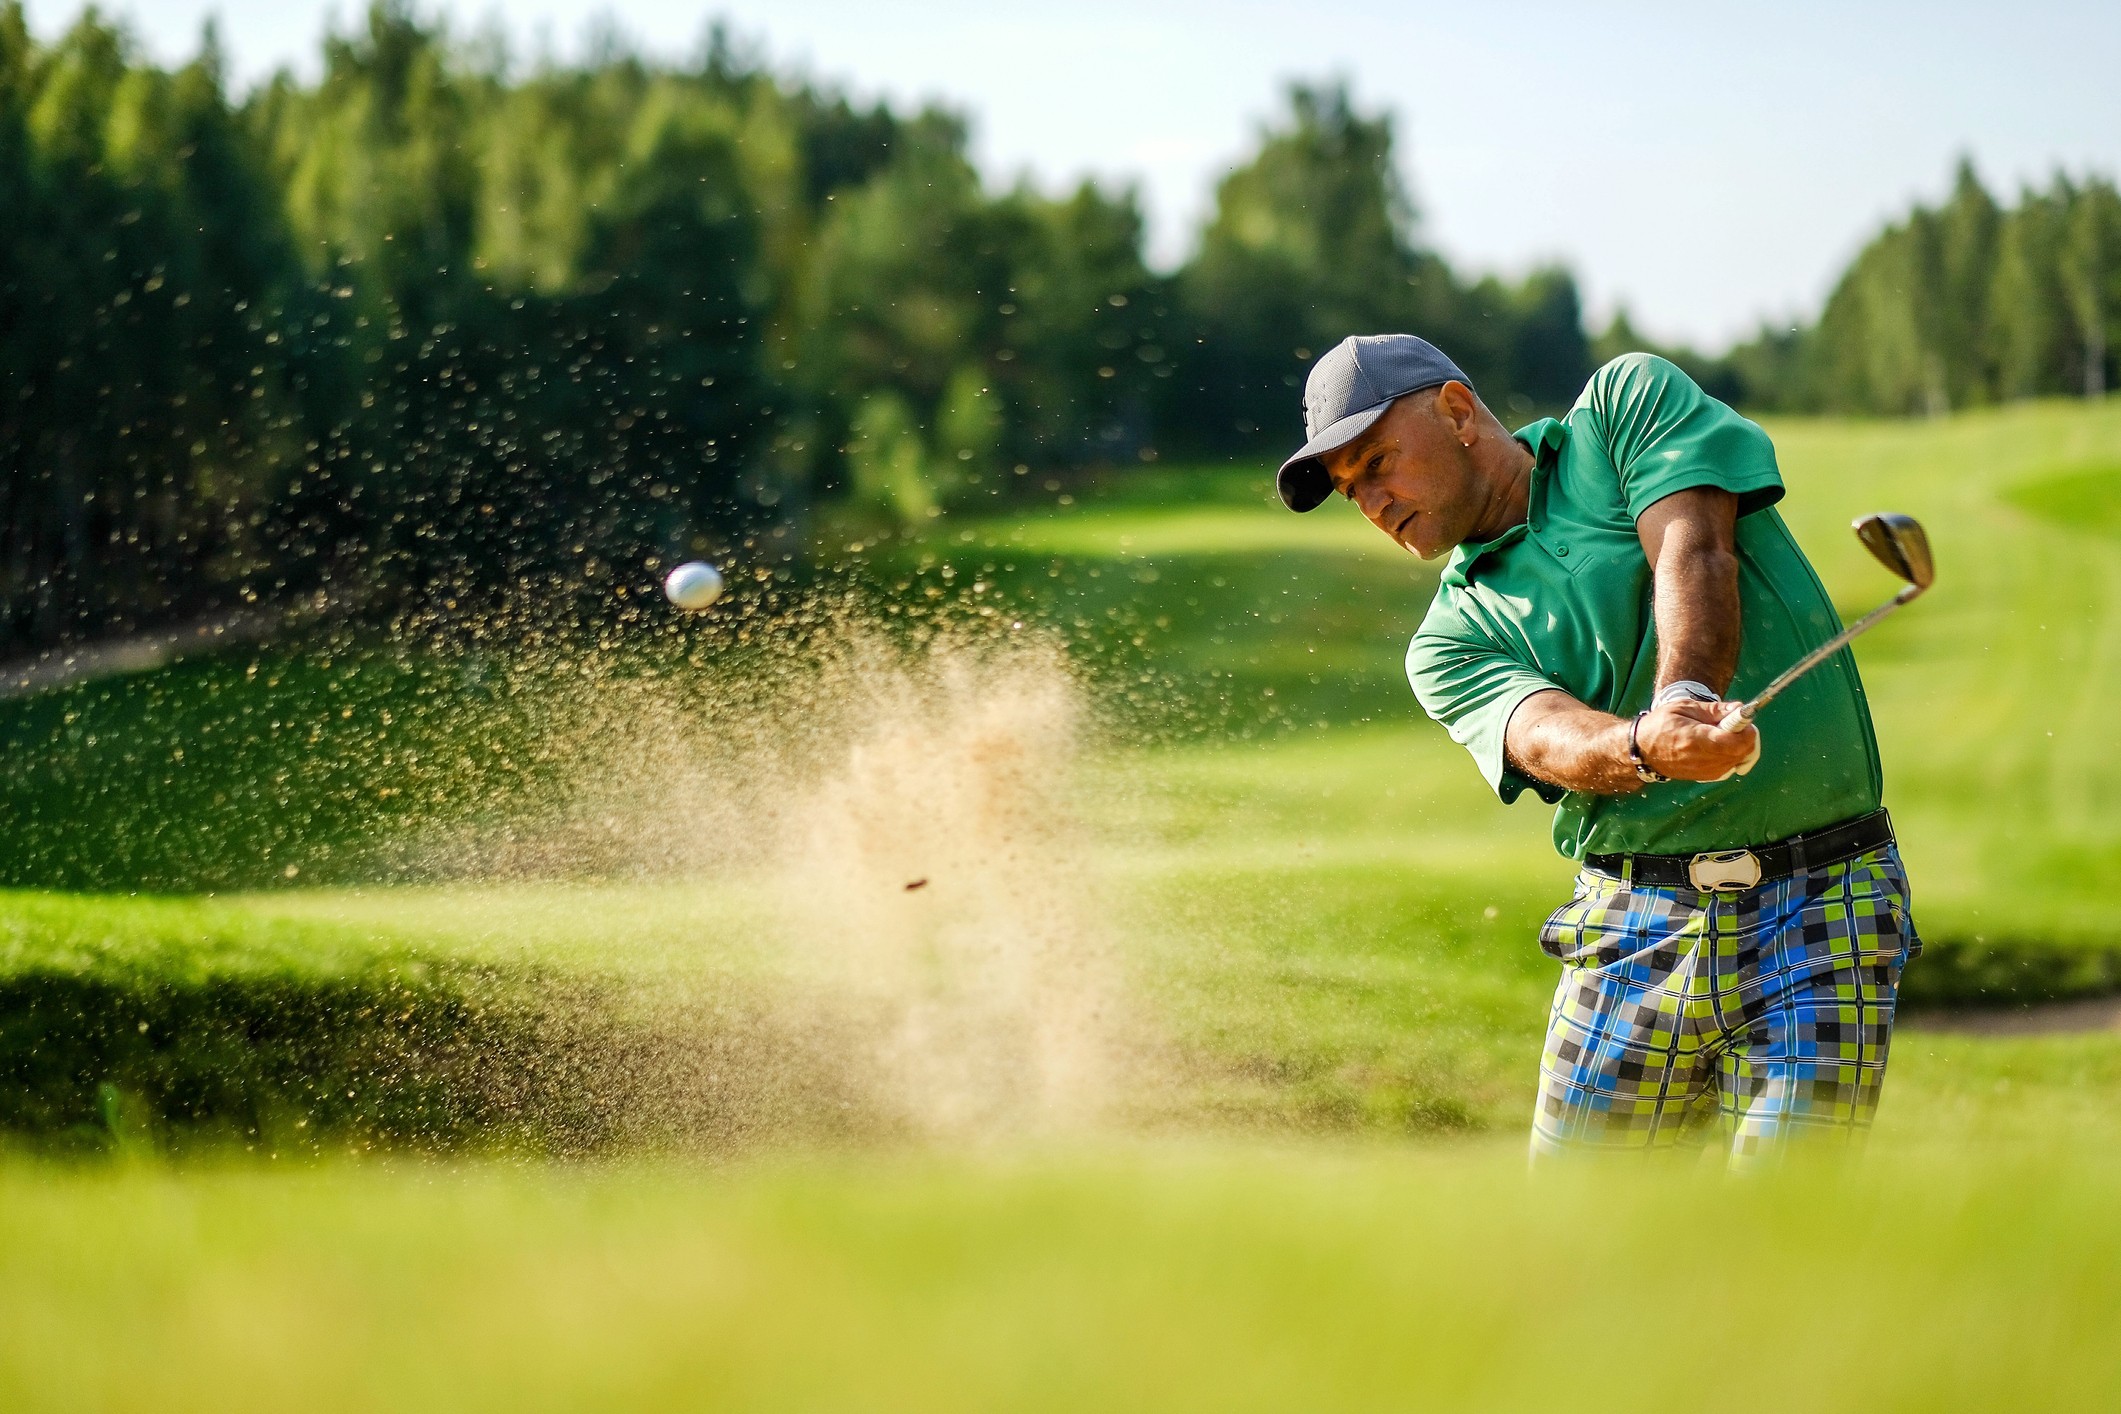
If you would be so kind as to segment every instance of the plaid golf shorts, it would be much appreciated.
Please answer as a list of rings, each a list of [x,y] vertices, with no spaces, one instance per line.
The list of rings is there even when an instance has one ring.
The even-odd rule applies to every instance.
[[[1921,948],[1911,920],[1907,879],[1896,848],[1891,843],[1856,858],[1779,878],[1738,894],[1640,885],[1587,870],[1577,880],[1575,896],[1548,919],[1541,932],[1542,947],[1564,965],[1548,1024],[1532,1138],[1534,1158],[1565,1149],[1703,1145],[1720,1129],[1735,1165],[1763,1156],[1800,1131],[1852,1134],[1867,1128],[1878,1104],[1902,967]]]

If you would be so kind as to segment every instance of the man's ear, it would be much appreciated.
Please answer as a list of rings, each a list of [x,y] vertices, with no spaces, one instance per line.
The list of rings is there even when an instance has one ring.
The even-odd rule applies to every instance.
[[[1437,388],[1434,407],[1437,416],[1453,439],[1467,446],[1475,435],[1476,421],[1479,406],[1477,398],[1468,385],[1457,380],[1448,380]]]

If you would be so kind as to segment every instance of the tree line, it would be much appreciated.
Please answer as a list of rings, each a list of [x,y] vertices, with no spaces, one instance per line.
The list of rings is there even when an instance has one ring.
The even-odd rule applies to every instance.
[[[496,41],[463,42],[395,0],[329,37],[314,81],[283,75],[235,96],[211,29],[189,63],[157,67],[94,11],[46,45],[7,0],[0,26],[0,656],[248,604],[319,596],[365,616],[474,609],[503,595],[640,588],[671,558],[753,540],[752,556],[793,554],[794,529],[826,519],[866,534],[971,504],[1050,493],[1084,474],[1164,460],[1267,454],[1292,435],[1309,360],[1348,332],[1412,328],[1446,346],[1504,414],[1563,407],[1615,342],[1645,346],[1622,321],[1593,340],[1571,274],[1556,266],[1513,280],[1461,275],[1425,244],[1395,163],[1393,125],[1334,86],[1295,86],[1247,159],[1223,178],[1191,259],[1171,273],[1149,267],[1135,192],[1098,185],[990,188],[969,162],[964,118],[939,107],[906,114],[776,70],[718,28],[687,62],[652,61],[609,42],[574,63],[518,62]],[[2084,269],[2107,269],[2111,186],[2063,184],[2007,213],[1969,201],[1967,176],[1950,204],[1892,228],[1858,260],[1817,326],[1709,358],[1672,350],[1726,397],[1762,405],[1902,411],[2105,384],[2113,343],[2089,341]]]
[[[1950,197],[1936,209],[1919,206],[1867,245],[1838,283],[1804,351],[1803,367],[1781,398],[1789,406],[1829,410],[1935,414],[1957,408],[2043,395],[2101,396],[2114,384],[2116,350],[2121,348],[2121,197],[2104,178],[2079,182],[2058,174],[2046,190],[2024,190],[2015,208],[2002,208],[1980,182],[1969,162],[1961,163]]]
[[[189,64],[157,68],[93,11],[47,46],[12,2],[0,9],[0,184],[9,235],[0,249],[0,651],[12,652],[257,600],[324,594],[378,613],[477,602],[525,586],[637,583],[657,563],[821,514],[891,526],[973,499],[1030,494],[1088,469],[1247,451],[1288,438],[1308,358],[1352,328],[1422,327],[1450,345],[1498,397],[1566,402],[1589,366],[1574,284],[1564,271],[1466,282],[1415,242],[1413,211],[1394,174],[1390,122],[1355,111],[1341,90],[1299,88],[1250,161],[1227,176],[1195,259],[1171,275],[1151,271],[1131,190],[988,190],[969,161],[964,120],[938,108],[905,115],[772,70],[718,31],[689,63],[654,63],[613,44],[577,63],[518,65],[491,45],[459,43],[401,3],[381,3],[328,41],[313,83],[283,75],[234,98],[211,32]]]
[[[1726,400],[1761,410],[1924,416],[2025,398],[2059,396],[2103,397],[2115,382],[2121,350],[2121,198],[2110,179],[2056,174],[2045,189],[2026,188],[2012,207],[2002,206],[1984,187],[1969,160],[1961,159],[1948,197],[1936,207],[1920,205],[1868,241],[1839,278],[1815,324],[1762,332],[1717,358],[1674,349],[1672,355]],[[1599,355],[1653,346],[1628,327],[1624,316],[1593,344]]]

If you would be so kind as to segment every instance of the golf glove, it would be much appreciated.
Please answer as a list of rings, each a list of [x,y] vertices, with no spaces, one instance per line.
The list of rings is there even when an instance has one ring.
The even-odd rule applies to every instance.
[[[1715,779],[1722,781],[1744,776],[1757,764],[1761,756],[1761,739],[1755,722],[1755,739],[1750,754],[1728,773]]]

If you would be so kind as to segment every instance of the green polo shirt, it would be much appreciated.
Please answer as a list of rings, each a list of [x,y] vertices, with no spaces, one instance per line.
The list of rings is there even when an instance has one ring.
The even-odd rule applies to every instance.
[[[1424,709],[1468,749],[1505,804],[1528,788],[1557,807],[1553,839],[1565,856],[1612,852],[1684,853],[1767,843],[1878,808],[1882,781],[1873,728],[1852,655],[1844,649],[1762,710],[1763,757],[1748,776],[1721,783],[1667,783],[1620,797],[1565,791],[1519,773],[1504,760],[1504,732],[1513,710],[1534,692],[1556,688],[1599,710],[1629,716],[1647,706],[1654,692],[1657,648],[1651,604],[1653,577],[1637,536],[1636,518],[1656,500],[1686,489],[1714,485],[1737,494],[1742,642],[1730,698],[1743,700],[1841,627],[1827,593],[1773,505],[1784,494],[1772,444],[1763,430],[1711,397],[1668,360],[1632,353],[1601,367],[1563,421],[1541,420],[1516,434],[1535,454],[1527,521],[1491,541],[1455,549],[1408,655],[1408,675]]]

